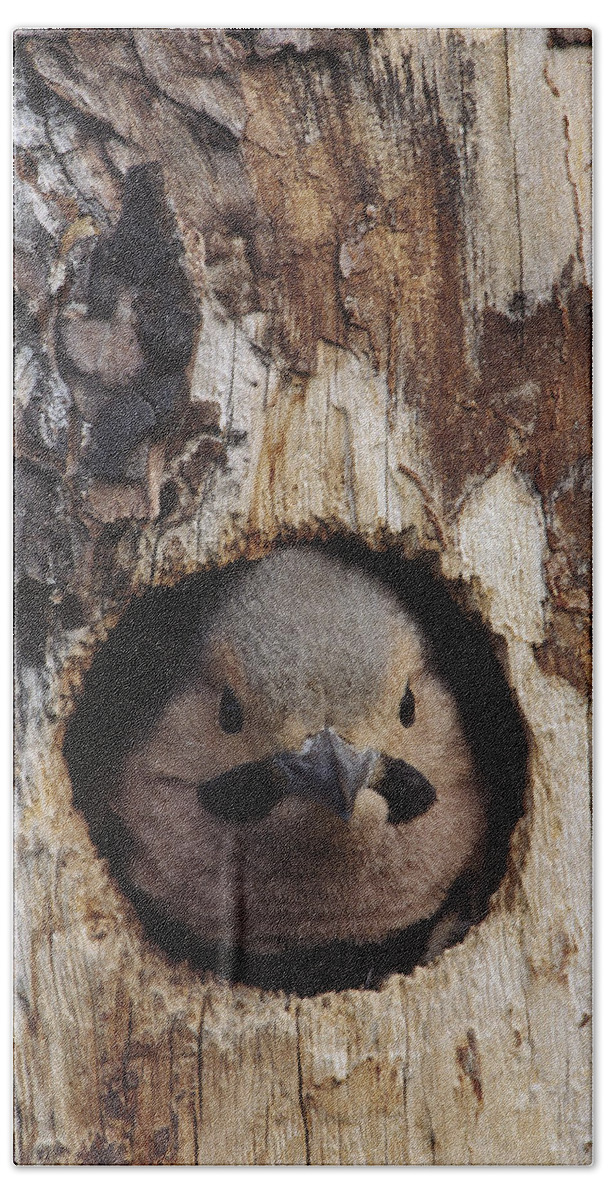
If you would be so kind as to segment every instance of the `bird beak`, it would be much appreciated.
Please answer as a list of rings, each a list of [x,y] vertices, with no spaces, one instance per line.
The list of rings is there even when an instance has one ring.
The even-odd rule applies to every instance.
[[[370,779],[379,756],[375,750],[357,751],[329,728],[325,728],[314,736],[306,740],[300,752],[284,752],[276,755],[273,761],[285,780],[291,794],[313,799],[347,822],[352,814],[357,793]]]

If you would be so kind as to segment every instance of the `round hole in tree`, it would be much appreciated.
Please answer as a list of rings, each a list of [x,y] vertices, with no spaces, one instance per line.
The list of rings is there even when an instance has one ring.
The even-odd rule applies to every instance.
[[[95,658],[63,742],[76,804],[88,819],[92,837],[139,914],[148,935],[171,956],[230,980],[301,995],[378,985],[390,974],[430,961],[482,919],[506,867],[510,835],[523,810],[527,753],[524,725],[487,632],[479,619],[466,614],[426,559],[406,560],[396,547],[373,551],[353,537],[333,536],[316,542],[277,546],[267,557],[200,571],[172,588],[159,587],[134,600]]]

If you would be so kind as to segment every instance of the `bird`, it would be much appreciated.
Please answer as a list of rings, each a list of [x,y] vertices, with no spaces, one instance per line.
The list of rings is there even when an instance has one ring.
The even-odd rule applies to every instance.
[[[122,883],[160,942],[181,941],[193,960],[228,978],[305,994],[336,987],[376,985],[388,971],[430,961],[462,936],[484,911],[484,870],[492,860],[493,813],[492,774],[466,730],[474,727],[424,626],[424,589],[408,586],[410,603],[360,556],[333,552],[327,546],[280,546],[261,558],[219,570],[197,590],[195,580],[186,585],[176,626],[165,649],[163,685],[145,678],[132,620],[126,690],[129,713],[121,718],[129,733],[111,747],[118,723],[106,714],[106,746],[95,735],[95,697],[117,668],[103,665],[90,696],[88,728],[72,726],[65,749],[78,795],[83,736],[88,738],[88,810],[91,814],[91,777],[98,775],[93,804],[98,828],[114,823]],[[505,685],[497,693],[510,719],[518,765],[515,792],[522,790],[522,741]],[[519,799],[509,801],[504,784],[503,808],[520,810]]]

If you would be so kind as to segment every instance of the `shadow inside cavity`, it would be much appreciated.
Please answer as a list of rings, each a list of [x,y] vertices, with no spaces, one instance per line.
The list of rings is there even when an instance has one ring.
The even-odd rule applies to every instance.
[[[230,981],[304,996],[356,987],[378,987],[390,973],[409,974],[422,959],[431,932],[441,914],[457,907],[469,912],[468,925],[480,921],[506,870],[511,832],[523,812],[527,767],[527,739],[524,723],[488,633],[478,616],[465,613],[428,558],[405,559],[395,545],[373,551],[354,536],[333,534],[312,544],[329,555],[377,575],[397,596],[420,625],[430,645],[433,668],[452,692],[480,780],[487,793],[488,851],[485,858],[481,893],[476,885],[474,905],[469,904],[467,878],[456,881],[439,913],[377,943],[332,942],[273,955],[254,955],[237,946],[207,946],[134,887],[127,872],[133,844],[125,827],[104,801],[116,784],[122,759],[150,729],[188,666],[190,646],[206,617],[211,618],[221,600],[226,583],[248,569],[245,560],[196,573],[173,587],[156,587],[130,603],[122,619],[99,650],[85,679],[83,693],[67,726],[63,751],[70,773],[75,804],[87,818],[93,842],[107,860],[118,883],[134,905],[147,934],[173,961],[186,961],[199,972],[211,972]]]

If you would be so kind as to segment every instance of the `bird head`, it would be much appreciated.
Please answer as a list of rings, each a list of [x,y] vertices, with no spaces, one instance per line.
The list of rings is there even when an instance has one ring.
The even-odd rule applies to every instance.
[[[65,749],[83,806],[104,845],[103,808],[110,811],[119,878],[137,904],[153,904],[155,930],[169,918],[208,948],[237,946],[245,956],[308,955],[311,948],[378,943],[437,913],[454,883],[478,855],[486,832],[485,799],[453,694],[420,627],[424,588],[418,590],[414,618],[403,591],[351,558],[312,546],[275,549],[268,557],[196,577],[175,594],[163,590],[142,627],[137,604],[94,664],[84,703],[71,726]],[[96,717],[95,699],[103,687],[111,699],[102,721]],[[155,614],[167,613],[168,629]],[[211,949],[205,962],[217,962]]]
[[[215,775],[200,788],[201,800],[217,812],[243,820],[266,814],[272,803],[288,795],[316,802],[347,823],[353,814],[357,795],[368,786],[386,787],[390,764],[400,763],[399,778],[392,781],[399,820],[418,815],[433,803],[437,793],[422,771],[401,757],[404,729],[414,726],[417,706],[410,682],[424,677],[426,656],[422,635],[385,586],[362,571],[307,548],[281,550],[255,564],[228,589],[206,634],[199,661],[200,677],[207,685],[210,703],[217,707],[214,742],[233,758],[232,768]],[[243,770],[241,755],[255,767],[255,776]],[[238,804],[232,785],[238,785]]]

